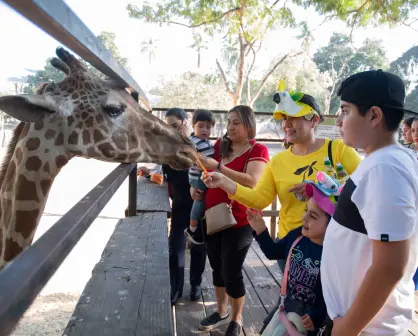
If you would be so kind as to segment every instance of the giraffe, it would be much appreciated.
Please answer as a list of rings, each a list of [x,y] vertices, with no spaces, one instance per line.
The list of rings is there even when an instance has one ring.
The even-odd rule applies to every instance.
[[[78,156],[112,162],[124,163],[147,162],[160,164],[167,163],[175,169],[186,169],[194,163],[194,147],[190,141],[156,117],[141,108],[128,92],[124,84],[113,80],[103,80],[98,78],[70,53],[59,46],[56,51],[58,57],[51,60],[52,65],[66,74],[65,78],[59,83],[52,82],[41,85],[34,95],[0,96],[0,110],[21,121],[14,131],[0,171],[0,270],[23,250],[31,244],[46,203],[49,191],[55,178],[61,169],[71,158]]]

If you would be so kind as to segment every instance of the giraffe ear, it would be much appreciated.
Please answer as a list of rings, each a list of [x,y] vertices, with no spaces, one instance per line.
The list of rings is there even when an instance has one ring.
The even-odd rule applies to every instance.
[[[43,119],[47,116],[57,112],[58,108],[52,101],[46,100],[44,96],[40,95],[15,95],[13,96],[4,96],[0,97],[0,110],[1,110],[12,117],[21,121],[28,122],[35,122]]]

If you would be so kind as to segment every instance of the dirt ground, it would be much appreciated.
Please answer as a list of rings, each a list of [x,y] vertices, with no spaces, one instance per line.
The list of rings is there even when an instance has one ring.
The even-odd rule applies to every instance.
[[[38,296],[29,310],[27,310],[21,321],[12,334],[14,336],[51,336],[62,335],[63,332],[71,316],[80,295],[79,293],[70,293],[66,294],[62,293],[57,293],[44,296]]]

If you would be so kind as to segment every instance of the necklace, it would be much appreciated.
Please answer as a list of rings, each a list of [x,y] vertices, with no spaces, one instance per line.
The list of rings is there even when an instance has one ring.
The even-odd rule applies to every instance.
[[[233,161],[233,160],[241,155],[248,146],[249,145],[249,141],[241,150],[228,161],[226,162],[224,158],[222,158],[222,161],[223,165],[226,165]]]

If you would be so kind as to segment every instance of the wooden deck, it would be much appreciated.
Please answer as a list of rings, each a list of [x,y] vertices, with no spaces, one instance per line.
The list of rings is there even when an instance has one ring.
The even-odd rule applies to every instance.
[[[145,193],[139,204],[138,215],[120,220],[103,252],[101,259],[93,270],[91,279],[86,286],[63,335],[74,336],[111,335],[136,336],[140,335],[155,336],[174,336],[174,327],[170,295],[167,233],[167,215],[170,210],[166,185],[161,186],[151,183],[145,179],[141,179],[138,183],[138,189]]]
[[[202,298],[197,302],[191,302],[188,297],[190,290],[189,281],[189,268],[190,260],[188,250],[186,256],[186,263],[184,296],[175,307],[171,307],[168,261],[168,227],[167,217],[170,213],[167,185],[159,186],[141,177],[138,182],[138,203],[137,216],[123,219],[118,224],[103,253],[102,257],[93,270],[91,278],[86,287],[64,332],[65,336],[89,336],[93,335],[110,336],[171,336],[175,335],[184,336],[198,334],[199,321],[216,310],[216,303],[212,281],[211,267],[207,261],[202,284]],[[247,292],[243,316],[244,336],[257,335],[267,314],[275,305],[279,296],[282,274],[276,262],[267,260],[259,248],[258,244],[254,241],[244,264],[244,276]],[[409,334],[418,335],[418,315],[415,311],[415,318]],[[226,329],[225,325],[219,329],[206,334],[213,336],[222,336]]]
[[[282,273],[276,262],[266,259],[257,242],[254,241],[246,259],[244,266],[244,279],[246,286],[247,292],[243,315],[243,334],[247,336],[253,336],[257,335],[262,326],[262,322],[267,315],[267,313],[277,302],[279,296]],[[199,321],[216,310],[216,303],[212,281],[212,276],[209,263],[207,262],[202,284],[202,298],[197,302],[191,302],[188,297],[190,289],[189,281],[189,268],[190,260],[189,253],[187,253],[184,295],[174,309],[175,323],[176,332],[178,336],[182,336],[195,335],[200,332],[198,330]],[[418,295],[416,293],[415,317],[408,334],[418,336]],[[210,332],[210,336],[223,336],[227,326],[226,324],[218,329]]]

